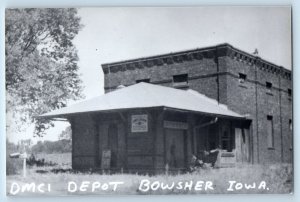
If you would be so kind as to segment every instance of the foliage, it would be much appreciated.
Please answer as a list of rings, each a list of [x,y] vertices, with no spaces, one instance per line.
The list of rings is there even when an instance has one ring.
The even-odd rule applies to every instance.
[[[82,26],[76,9],[64,9],[52,8],[50,9],[7,9],[5,23],[5,39],[6,45],[5,49],[6,63],[6,84],[7,114],[10,116],[9,125],[11,120],[16,120],[18,126],[28,123],[36,123],[36,134],[42,136],[45,130],[54,124],[46,120],[35,120],[33,115],[37,115],[66,106],[68,100],[75,100],[81,97],[82,90],[81,81],[78,74],[78,59],[77,51],[72,41],[78,33]]]
[[[71,167],[72,156],[71,152],[67,152],[69,153],[54,153],[50,154],[44,153],[36,153],[35,156],[38,159],[45,159],[45,161],[55,163],[56,165],[58,165],[53,167],[64,168],[70,169]]]
[[[72,131],[70,126],[69,126],[64,130],[63,130],[59,136],[60,141],[61,140],[66,139],[67,140],[71,140],[72,138]]]
[[[56,141],[46,141],[42,142],[40,141],[36,144],[31,147],[26,147],[26,151],[29,156],[27,160],[27,165],[32,165],[32,157],[34,157],[36,161],[34,162],[37,166],[40,165],[56,165],[57,163],[62,164],[66,164],[70,165],[71,157],[72,144],[70,139],[64,139]],[[18,158],[10,158],[9,155],[13,153],[19,152],[23,152],[23,141],[17,144],[15,144],[6,140],[6,174],[9,175],[21,174],[23,160]],[[24,140],[27,141],[29,140]]]
[[[26,160],[27,165],[30,166],[42,167],[49,166],[56,166],[57,164],[52,162],[52,161],[49,162],[43,158],[35,158],[37,157],[33,154],[31,154]]]
[[[31,153],[35,154],[42,153],[52,154],[53,153],[66,153],[71,152],[72,148],[72,144],[71,140],[63,139],[62,140],[54,141],[43,141],[45,142],[38,141],[37,144],[33,145],[31,149]]]

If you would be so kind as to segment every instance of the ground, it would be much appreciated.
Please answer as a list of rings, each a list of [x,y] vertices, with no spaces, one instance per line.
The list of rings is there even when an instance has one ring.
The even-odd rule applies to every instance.
[[[60,162],[57,166],[47,167],[33,167],[28,169],[26,178],[23,177],[21,171],[19,174],[7,176],[7,192],[10,196],[14,193],[17,195],[66,195],[89,194],[97,195],[110,194],[190,194],[239,193],[293,193],[293,179],[292,166],[288,164],[280,165],[242,165],[231,168],[207,169],[202,169],[192,173],[173,175],[160,175],[154,176],[131,174],[101,174],[89,172],[77,173],[70,169],[70,161],[67,161],[69,154],[60,155],[44,155],[45,160],[50,159],[54,162]],[[35,186],[35,191],[33,194],[33,187],[27,190],[23,185],[33,183]],[[38,191],[39,184],[44,194]],[[123,184],[113,184],[117,182],[123,182]],[[48,184],[50,184],[50,193],[48,190]],[[170,188],[165,188],[167,184]]]

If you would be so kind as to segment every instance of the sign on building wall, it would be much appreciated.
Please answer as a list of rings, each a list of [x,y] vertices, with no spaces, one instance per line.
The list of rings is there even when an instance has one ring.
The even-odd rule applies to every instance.
[[[164,121],[164,128],[175,129],[187,130],[188,128],[188,124],[184,122],[168,121]]]
[[[131,118],[131,132],[148,132],[148,115],[146,114],[141,114],[139,115],[132,115]]]

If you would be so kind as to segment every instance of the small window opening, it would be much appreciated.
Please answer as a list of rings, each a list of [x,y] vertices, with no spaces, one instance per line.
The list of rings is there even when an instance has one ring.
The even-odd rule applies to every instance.
[[[266,124],[267,132],[267,140],[268,140],[267,142],[268,148],[273,149],[274,147],[274,135],[273,120],[273,116],[268,115],[267,118],[267,126]]]
[[[289,128],[291,132],[293,128],[292,123],[292,119],[289,119]]]
[[[239,81],[240,83],[244,83],[247,77],[247,75],[245,74],[239,73]]]
[[[229,133],[226,131],[224,131],[222,135],[221,142],[221,149],[225,150],[229,150],[230,148],[229,149],[230,145],[230,140]]]
[[[188,85],[188,74],[182,74],[178,75],[174,75],[173,78],[173,86],[176,87],[183,87]]]
[[[270,82],[266,82],[266,87],[269,89],[273,88],[272,87],[272,83]]]
[[[135,83],[145,82],[146,83],[150,83],[150,79],[140,79],[135,81],[137,82]]]
[[[288,95],[291,96],[292,96],[292,91],[289,87],[288,89]]]

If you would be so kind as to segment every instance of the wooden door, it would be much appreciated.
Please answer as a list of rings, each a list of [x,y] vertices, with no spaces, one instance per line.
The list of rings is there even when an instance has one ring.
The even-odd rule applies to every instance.
[[[241,128],[235,128],[235,145],[236,157],[236,161],[238,162],[242,162],[242,142],[241,144],[242,139],[241,141],[242,136],[242,132]]]
[[[249,129],[247,129],[235,128],[235,142],[236,158],[237,162],[240,162],[245,163],[250,161],[249,146]]]
[[[243,157],[242,161],[245,162],[250,162],[250,152],[249,148],[250,144],[250,136],[249,138],[250,134],[249,129],[245,129],[245,127],[242,131],[242,159]]]
[[[186,141],[184,136],[185,132],[184,130],[172,129],[166,129],[166,163],[168,163],[169,167],[172,168],[184,168],[186,167],[185,162],[186,150],[185,143]]]
[[[108,145],[109,149],[111,152],[111,159],[110,166],[111,168],[115,168],[117,167],[118,153],[118,129],[117,124],[110,124],[109,128],[108,129]]]

